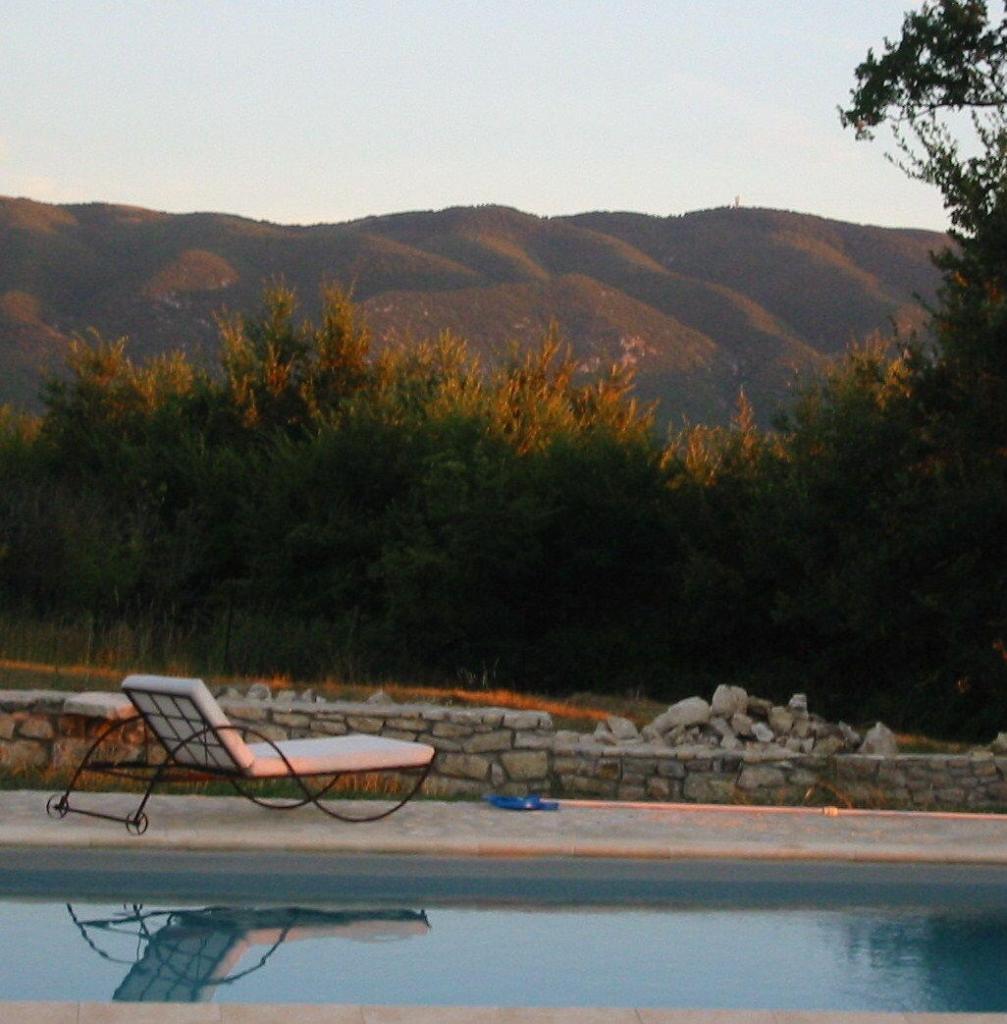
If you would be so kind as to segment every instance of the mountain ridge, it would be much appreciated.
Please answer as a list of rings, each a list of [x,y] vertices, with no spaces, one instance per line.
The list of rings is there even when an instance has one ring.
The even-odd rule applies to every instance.
[[[297,289],[308,316],[317,310],[319,285],[330,280],[351,287],[380,345],[421,338],[450,328],[490,360],[510,342],[534,344],[551,321],[556,321],[585,369],[618,361],[634,363],[641,398],[660,399],[663,419],[725,421],[743,387],[764,420],[786,396],[794,376],[818,372],[850,343],[895,324],[903,331],[920,330],[927,317],[916,296],[930,301],[940,280],[928,253],[947,244],[947,236],[918,229],[881,228],[778,210],[724,207],[665,218],[619,210],[541,217],[501,205],[471,206],[370,216],[343,223],[287,226],[214,212],[176,214],[104,203],[53,205],[0,196],[0,402],[34,409],[44,364],[58,364],[73,335],[93,327],[107,337],[130,336],[133,356],[141,359],[172,348],[210,356],[216,351],[215,314],[224,308],[248,312],[258,308],[263,282],[280,276]]]

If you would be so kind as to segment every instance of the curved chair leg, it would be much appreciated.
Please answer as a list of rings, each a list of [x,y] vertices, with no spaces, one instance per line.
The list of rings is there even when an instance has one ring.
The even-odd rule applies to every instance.
[[[293,775],[290,780],[296,783],[304,795],[302,799],[281,803],[266,801],[247,790],[235,779],[230,780],[237,792],[259,806],[279,810],[290,810],[302,807],[309,803],[328,816],[347,823],[363,823],[377,821],[389,816],[403,806],[416,795],[432,768],[433,759],[422,770],[414,785],[405,796],[391,807],[377,814],[357,816],[344,814],[330,809],[322,805],[320,801],[335,785],[342,775],[336,775],[318,791],[312,792],[303,777]]]
[[[297,776],[292,777],[304,795],[302,799],[296,799],[277,801],[264,799],[241,785],[241,781],[233,777],[229,778],[231,785],[239,794],[258,806],[273,810],[291,810],[300,808],[321,798],[335,786],[344,773],[336,773],[318,792],[312,793],[302,778]]]
[[[89,770],[89,763],[92,757],[109,736],[117,731],[135,723],[139,720],[139,716],[132,716],[128,718],[117,720],[107,724],[99,733],[74,772],[66,789],[62,794],[54,794],[50,796],[46,804],[46,810],[50,817],[62,818],[76,809],[70,805],[70,796],[80,776]]]
[[[324,806],[319,801],[321,793],[311,801],[317,809],[329,816],[338,820],[349,823],[361,823],[377,821],[389,816],[399,809],[415,796],[430,772],[434,763],[432,758],[419,775],[415,784],[407,794],[390,808],[385,810],[378,814],[357,816],[344,814],[330,809]]]

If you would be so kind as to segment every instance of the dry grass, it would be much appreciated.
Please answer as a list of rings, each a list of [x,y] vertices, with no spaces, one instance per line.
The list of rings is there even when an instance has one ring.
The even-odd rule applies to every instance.
[[[51,665],[43,663],[0,658],[0,688],[15,689],[102,690],[118,684],[126,674],[116,669],[90,665]]]
[[[900,753],[936,754],[943,753],[962,753],[967,752],[974,748],[976,744],[939,740],[917,734],[895,734]]]
[[[379,690],[402,703],[431,701],[541,711],[551,714],[557,727],[590,732],[597,724],[613,714],[628,718],[640,727],[665,710],[667,705],[638,695],[578,693],[564,700],[499,688],[423,685],[412,685],[389,681],[378,684],[352,683],[333,678],[310,684],[317,693],[331,700],[363,701]],[[47,689],[67,691],[115,690],[128,671],[117,667],[71,664],[57,664],[0,658],[0,689]],[[917,734],[896,734],[901,753],[958,753],[970,751],[974,744],[940,740]],[[204,678],[210,685],[243,687],[255,682],[264,682],[274,690],[303,689],[309,684],[293,682],[287,675],[261,679],[207,674]],[[192,670],[182,665],[168,670],[176,674],[190,674]]]
[[[620,701],[616,698],[580,694],[570,701],[561,701],[545,697],[498,688],[492,689],[411,685],[389,682],[379,685],[356,684],[330,679],[311,686],[316,692],[334,700],[363,701],[380,689],[399,702],[426,701],[498,706],[518,710],[533,710],[551,713],[559,727],[589,729],[612,713],[622,714],[642,724],[664,707],[650,702]],[[116,689],[128,671],[118,668],[83,665],[53,665],[37,662],[0,658],[0,688],[17,689],[47,689],[67,691]],[[294,684],[289,677],[277,676],[262,680],[229,676],[207,676],[205,681],[215,686],[245,686],[254,682],[264,682],[275,691],[302,688],[307,684]]]

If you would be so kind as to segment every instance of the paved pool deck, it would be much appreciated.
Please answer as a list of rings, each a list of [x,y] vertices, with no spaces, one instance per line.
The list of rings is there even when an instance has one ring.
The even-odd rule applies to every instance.
[[[475,1007],[399,1007],[342,1005],[140,1004],[80,1003],[0,1003],[0,1024],[1002,1024],[1007,1015],[975,1014],[828,1013],[731,1010],[721,1011],[581,1008],[552,1009]]]
[[[45,817],[45,794],[35,791],[0,791],[0,847],[13,852],[12,863],[37,851],[179,851],[191,854],[224,851],[436,858],[616,858],[694,861],[813,861],[1007,866],[1007,816],[852,812],[817,809],[761,808],[684,805],[624,805],[563,802],[558,812],[513,813],[472,802],[415,801],[384,821],[354,827],[326,818],[311,809],[273,814],[233,797],[156,796],[149,803],[150,829],[143,837],[130,836],[122,825],[74,815],[60,821]],[[18,1003],[0,1001],[0,1024],[430,1024],[839,1024],[1007,1024],[1007,1014],[922,1014],[663,1009],[323,1006],[211,1004]],[[87,794],[80,802],[124,814],[136,804],[135,794]],[[372,809],[374,804],[341,803],[348,812]]]
[[[43,810],[47,794],[34,791],[0,791],[0,847],[105,847],[130,849],[303,851],[332,853],[483,857],[595,857],[649,859],[709,859],[870,861],[1007,865],[1007,815],[968,815],[846,811],[837,809],[638,804],[593,804],[587,801],[561,801],[557,812],[519,812],[500,810],[478,802],[414,801],[384,821],[352,826],[329,818],[308,807],[288,812],[268,812],[238,797],[154,796],[148,805],[150,829],[141,837],[128,834],[122,825],[72,814],[62,820],[49,819]],[[83,794],[77,798],[81,805],[126,815],[139,799],[133,794]],[[371,811],[377,803],[342,801],[339,806],[350,814]]]
[[[1003,1024],[1007,1015],[974,1014],[827,1013],[732,1010],[720,1011],[583,1008],[550,1009],[477,1007],[401,1007],[341,1005],[141,1004],[81,1003],[0,1003],[0,1024]]]

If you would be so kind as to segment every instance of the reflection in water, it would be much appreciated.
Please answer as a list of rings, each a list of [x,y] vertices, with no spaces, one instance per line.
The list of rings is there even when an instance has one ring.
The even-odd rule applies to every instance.
[[[966,1012],[1003,1011],[1007,1006],[1003,985],[1004,969],[1007,965],[1007,923],[1002,912],[978,909],[939,913],[922,909],[897,913],[866,910],[860,915],[845,914],[837,918],[842,934],[846,960],[850,972],[870,976],[889,989],[900,989],[903,994],[896,1009]]]
[[[66,908],[89,946],[103,959],[130,965],[128,971],[114,993],[113,1000],[139,1002],[194,1002],[211,1000],[217,986],[231,984],[261,968],[284,943],[304,939],[338,938],[360,942],[385,942],[426,934],[430,927],[425,911],[400,910],[332,911],[298,907],[265,909],[218,907],[144,911],[143,905],[134,905],[111,917],[81,920],[69,903]],[[132,960],[112,956],[102,948],[98,936],[102,933],[136,938],[136,954]],[[254,950],[259,957],[242,971],[234,971],[243,957]]]

